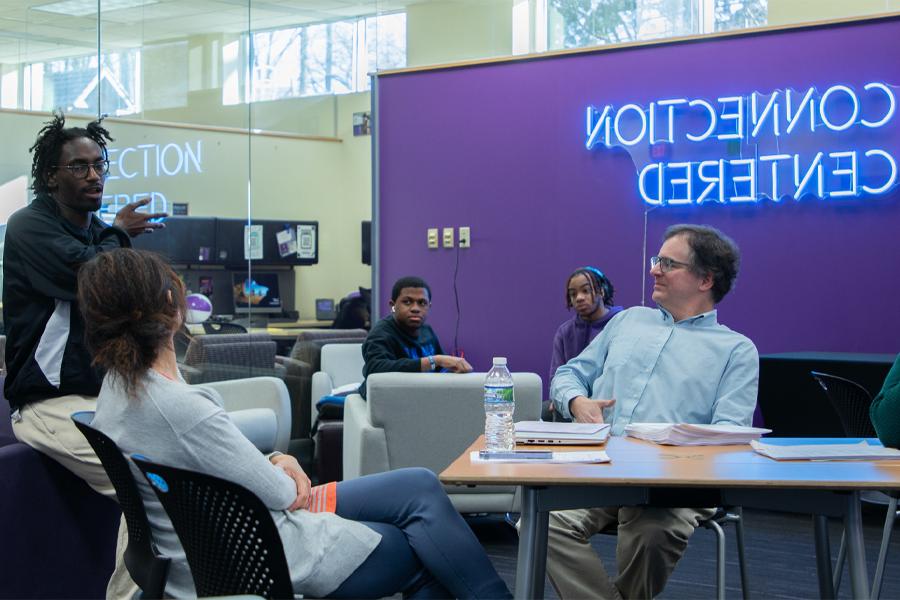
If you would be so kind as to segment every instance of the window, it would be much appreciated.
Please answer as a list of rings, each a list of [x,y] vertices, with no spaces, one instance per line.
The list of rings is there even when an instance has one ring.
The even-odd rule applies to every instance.
[[[595,45],[619,43],[707,33],[765,25],[767,21],[767,0],[545,0],[547,4],[547,22],[549,49],[574,48]]]
[[[141,51],[136,49],[100,54],[100,69],[97,55],[74,57],[30,64],[24,67],[24,106],[25,110],[50,111],[60,106],[67,113],[73,112],[97,115],[101,112],[117,116],[141,113]]]
[[[224,72],[223,101],[225,105],[327,94],[339,94],[363,91],[369,88],[368,72],[378,69],[400,68],[406,65],[406,16],[404,12],[378,16],[307,25],[299,27],[258,32],[243,36],[241,40],[224,46],[222,51]]]
[[[715,0],[715,31],[725,31],[735,29],[758,27],[767,24],[767,0]]]

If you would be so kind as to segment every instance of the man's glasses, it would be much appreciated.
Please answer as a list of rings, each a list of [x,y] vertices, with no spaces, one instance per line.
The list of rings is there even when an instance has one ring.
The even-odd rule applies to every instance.
[[[98,177],[104,177],[109,172],[109,160],[102,160],[92,164],[84,163],[80,163],[73,165],[56,165],[52,168],[61,168],[69,170],[74,177],[81,179],[87,178],[90,168],[96,173]]]
[[[657,266],[659,266],[661,272],[667,273],[676,268],[692,268],[691,264],[678,261],[667,257],[653,256],[650,259],[650,265],[651,269]]]

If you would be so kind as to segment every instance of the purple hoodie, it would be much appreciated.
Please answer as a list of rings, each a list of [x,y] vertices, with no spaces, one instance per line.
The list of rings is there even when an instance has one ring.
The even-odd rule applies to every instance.
[[[602,330],[614,316],[623,310],[623,306],[614,306],[609,308],[607,313],[600,320],[589,322],[584,320],[576,314],[570,319],[560,325],[554,337],[549,380],[553,378],[558,367],[564,364],[582,352],[587,346]]]

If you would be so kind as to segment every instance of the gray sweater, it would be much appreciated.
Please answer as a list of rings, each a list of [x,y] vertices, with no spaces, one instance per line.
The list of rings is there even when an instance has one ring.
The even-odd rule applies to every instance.
[[[296,486],[292,479],[272,464],[237,429],[221,406],[221,399],[215,391],[169,380],[152,369],[143,377],[138,399],[130,399],[115,378],[106,376],[99,395],[93,425],[114,440],[125,455],[140,454],[157,463],[210,474],[239,484],[256,494],[270,510],[282,540],[295,592],[322,598],[336,589],[367,557],[380,541],[381,536],[362,524],[347,520],[330,513],[311,513],[305,510],[286,511],[296,498]],[[132,470],[143,498],[155,541],[161,553],[172,559],[166,591],[172,597],[191,597],[196,595],[185,555],[170,521],[155,494],[133,463]]]

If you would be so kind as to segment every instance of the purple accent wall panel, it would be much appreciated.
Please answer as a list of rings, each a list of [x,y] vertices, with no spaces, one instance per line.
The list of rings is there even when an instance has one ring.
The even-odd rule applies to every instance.
[[[453,284],[455,271],[460,310],[458,344],[477,370],[488,370],[492,355],[507,355],[512,370],[537,372],[546,380],[554,331],[571,314],[565,309],[564,286],[567,273],[587,263],[605,271],[614,283],[616,304],[652,304],[646,257],[657,253],[665,226],[693,221],[719,227],[739,242],[744,262],[735,290],[719,306],[720,321],[753,339],[762,353],[802,351],[900,352],[900,242],[900,193],[896,187],[885,195],[844,199],[807,199],[737,205],[664,206],[648,212],[638,193],[634,162],[622,149],[585,150],[585,107],[679,97],[708,98],[841,83],[859,88],[872,80],[900,86],[900,18],[841,25],[380,77],[377,130],[380,159],[379,279],[385,308],[393,280],[408,273],[425,277],[434,289],[430,321],[447,349],[453,348],[456,314]],[[426,228],[471,226],[472,248],[427,250]],[[894,118],[877,140],[899,148],[898,118]]]

